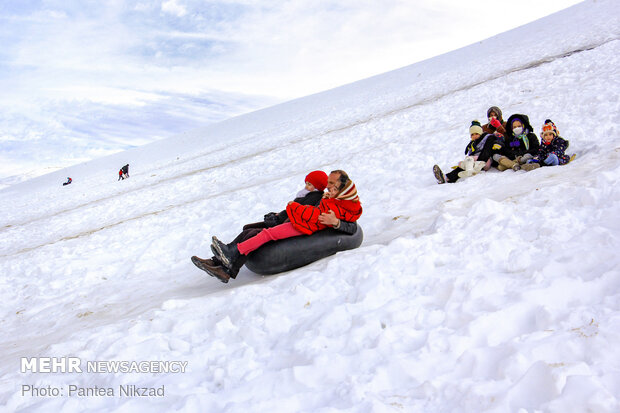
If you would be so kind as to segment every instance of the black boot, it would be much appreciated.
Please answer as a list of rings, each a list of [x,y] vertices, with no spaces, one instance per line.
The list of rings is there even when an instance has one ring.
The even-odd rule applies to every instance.
[[[218,258],[226,269],[231,270],[234,266],[235,262],[239,259],[241,255],[236,245],[234,244],[230,246],[220,241],[213,235],[212,242],[212,249],[215,253],[216,258]]]
[[[227,270],[221,266],[217,265],[211,265],[214,261],[209,259],[203,260],[196,256],[192,256],[191,259],[194,264],[200,269],[206,272],[210,275],[217,278],[224,283],[228,283],[230,276]]]

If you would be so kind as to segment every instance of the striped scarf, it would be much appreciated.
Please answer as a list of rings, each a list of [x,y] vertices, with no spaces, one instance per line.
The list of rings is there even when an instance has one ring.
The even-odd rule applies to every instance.
[[[359,197],[357,193],[356,187],[353,181],[349,180],[348,184],[345,186],[335,198],[336,199],[353,201],[355,202],[359,202]]]
[[[516,136],[516,138],[522,140],[525,146],[527,152],[528,149],[529,151],[529,139],[527,135],[528,132],[530,132],[526,129],[524,129],[524,132],[520,135]]]

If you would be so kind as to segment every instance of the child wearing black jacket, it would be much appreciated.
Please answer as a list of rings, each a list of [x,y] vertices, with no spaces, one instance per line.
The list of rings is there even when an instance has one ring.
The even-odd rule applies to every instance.
[[[518,170],[521,169],[521,165],[525,164],[537,155],[540,146],[538,138],[534,133],[527,115],[519,114],[513,114],[508,119],[506,123],[506,133],[504,137],[504,144],[502,152],[494,155],[494,160],[498,162],[498,169],[502,171],[508,169]]]

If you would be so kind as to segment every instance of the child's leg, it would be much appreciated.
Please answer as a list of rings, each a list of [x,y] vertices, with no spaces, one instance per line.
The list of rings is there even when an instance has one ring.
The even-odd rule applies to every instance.
[[[286,223],[262,230],[259,234],[236,245],[241,254],[246,255],[268,242],[297,236],[305,234],[296,229],[291,222],[286,222]]]
[[[554,154],[550,154],[544,161],[545,164],[549,166],[554,166],[559,165],[559,158]]]
[[[459,178],[458,173],[464,171],[464,169],[460,167],[457,167],[450,172],[444,175],[446,176],[447,182],[452,183],[456,182]]]

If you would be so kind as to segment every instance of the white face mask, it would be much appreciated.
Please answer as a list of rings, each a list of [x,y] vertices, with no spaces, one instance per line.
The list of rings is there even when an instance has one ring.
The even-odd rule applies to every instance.
[[[523,132],[523,128],[521,127],[517,127],[513,129],[513,132],[515,136],[518,136],[522,134]]]

